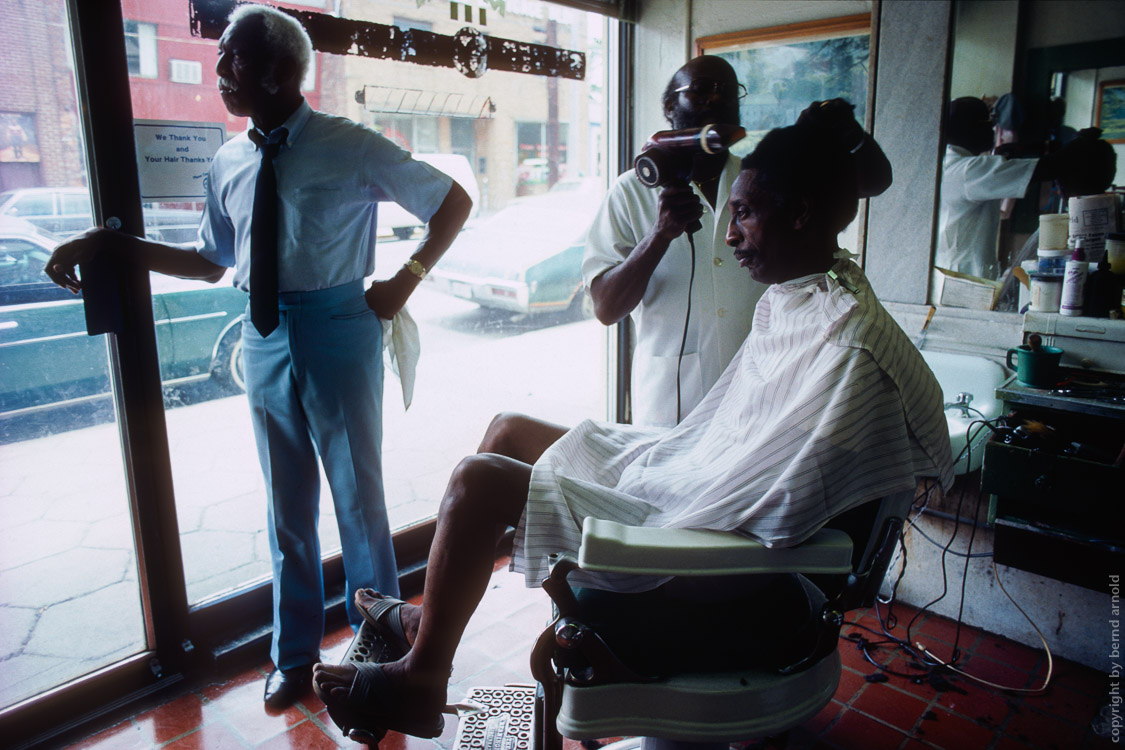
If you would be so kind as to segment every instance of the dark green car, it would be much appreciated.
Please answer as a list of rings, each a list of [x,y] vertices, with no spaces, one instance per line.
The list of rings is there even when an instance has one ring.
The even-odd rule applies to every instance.
[[[110,391],[105,338],[87,336],[82,300],[50,282],[41,271],[58,239],[22,220],[5,218],[0,219],[0,419],[60,404],[95,399]],[[241,362],[241,320],[246,308],[246,294],[232,287],[227,277],[216,284],[152,275],[153,307],[162,379],[167,386],[216,378],[225,393],[244,390]]]

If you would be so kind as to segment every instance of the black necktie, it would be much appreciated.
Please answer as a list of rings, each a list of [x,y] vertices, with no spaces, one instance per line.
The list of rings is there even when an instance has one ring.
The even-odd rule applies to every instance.
[[[268,139],[257,130],[249,130],[249,137],[260,150],[262,157],[255,187],[251,232],[250,293],[251,320],[261,336],[266,337],[277,327],[279,319],[278,306],[278,260],[277,241],[278,229],[277,184],[273,161],[287,137],[287,129],[281,128],[274,131]]]

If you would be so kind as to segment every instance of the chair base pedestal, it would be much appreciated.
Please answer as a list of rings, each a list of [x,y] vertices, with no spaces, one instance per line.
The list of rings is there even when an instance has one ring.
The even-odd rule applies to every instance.
[[[591,687],[563,686],[557,725],[560,735],[576,739],[594,739],[615,736],[646,736],[686,742],[726,742],[762,738],[779,734],[812,718],[832,699],[840,679],[841,665],[838,652],[833,652],[802,672],[783,676],[763,670],[750,670],[722,674],[688,675],[648,684],[614,684]]]

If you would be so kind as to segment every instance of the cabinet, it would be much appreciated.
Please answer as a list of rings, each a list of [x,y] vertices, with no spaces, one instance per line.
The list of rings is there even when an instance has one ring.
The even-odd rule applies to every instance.
[[[1106,573],[1121,569],[1125,560],[1125,468],[1115,465],[1125,443],[1125,383],[1119,379],[1094,385],[1088,373],[1082,386],[1059,391],[1027,387],[1012,379],[997,389],[997,398],[1003,401],[1012,426],[1021,425],[1019,434],[1007,440],[997,434],[986,444],[981,481],[982,491],[991,494],[989,516],[995,531],[994,551],[996,562],[1096,590],[1104,590]]]

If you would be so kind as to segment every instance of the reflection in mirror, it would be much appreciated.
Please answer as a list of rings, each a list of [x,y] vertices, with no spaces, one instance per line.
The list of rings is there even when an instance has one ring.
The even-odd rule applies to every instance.
[[[1016,0],[961,0],[955,4],[954,35],[939,218],[931,299],[934,303],[982,309],[1021,310],[1030,302],[1030,279],[1025,272],[1038,271],[1040,216],[1067,212],[1067,197],[1100,193],[1112,184],[1114,172],[1124,175],[1125,139],[1115,132],[1102,136],[1119,142],[1110,144],[1076,136],[1087,127],[1112,127],[1112,105],[1099,117],[1101,100],[1113,102],[1114,82],[1125,78],[1125,40],[1117,38],[1125,28],[1125,10],[1119,4],[1095,4],[1099,14],[1080,4],[1048,2],[1021,3]],[[1105,211],[1109,231],[1116,229],[1121,201]],[[1067,257],[1065,229],[1059,259]],[[1075,164],[1085,179],[1074,181]],[[997,33],[1020,28],[1022,33]]]

